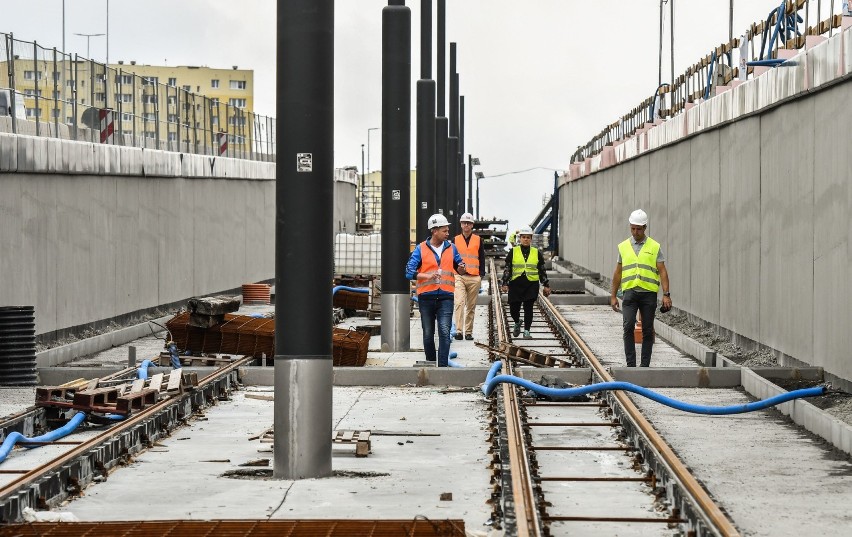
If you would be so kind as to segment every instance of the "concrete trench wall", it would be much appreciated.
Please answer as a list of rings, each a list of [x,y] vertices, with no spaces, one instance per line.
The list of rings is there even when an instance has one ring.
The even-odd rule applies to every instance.
[[[629,236],[627,217],[634,208],[644,208],[650,217],[648,234],[660,242],[666,254],[674,306],[717,327],[736,341],[772,347],[785,360],[823,367],[830,374],[852,380],[851,333],[852,312],[846,303],[852,289],[848,277],[850,261],[849,241],[852,236],[852,154],[850,140],[852,82],[848,78],[836,85],[792,99],[774,108],[713,128],[564,184],[560,189],[560,253],[564,258],[610,278],[614,271],[618,243]]]
[[[218,292],[274,277],[275,164],[4,134],[0,134],[0,305],[35,305],[37,334],[47,334],[180,301],[193,296]]]

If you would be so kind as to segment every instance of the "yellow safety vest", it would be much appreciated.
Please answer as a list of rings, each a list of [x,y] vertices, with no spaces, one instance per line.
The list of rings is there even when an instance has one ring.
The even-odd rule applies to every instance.
[[[530,251],[527,260],[524,260],[520,245],[513,248],[512,269],[512,273],[511,280],[514,280],[525,274],[529,281],[539,281],[538,264],[538,250],[534,247],[530,247]]]
[[[656,266],[660,245],[649,237],[647,237],[638,255],[635,253],[630,238],[619,244],[618,249],[621,256],[622,270],[621,289],[624,291],[637,287],[653,292],[658,292],[660,285],[659,272]]]

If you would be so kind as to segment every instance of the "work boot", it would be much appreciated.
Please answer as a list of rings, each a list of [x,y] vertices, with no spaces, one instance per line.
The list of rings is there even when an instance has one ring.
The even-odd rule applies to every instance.
[[[474,339],[472,335],[473,334],[467,334],[465,337],[466,340],[472,340]]]
[[[515,323],[513,328],[512,335],[514,337],[518,337],[520,333],[521,329],[521,327],[520,323]]]
[[[524,330],[523,333],[523,338],[526,339],[532,339],[531,335],[529,330]]]
[[[457,340],[461,340],[463,339],[463,335],[461,332],[457,332],[454,336],[455,339]]]

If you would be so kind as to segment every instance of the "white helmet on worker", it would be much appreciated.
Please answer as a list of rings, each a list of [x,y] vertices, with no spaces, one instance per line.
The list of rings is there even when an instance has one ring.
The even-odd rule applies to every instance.
[[[630,224],[635,225],[646,226],[648,223],[648,216],[646,212],[641,209],[636,209],[630,214],[629,221]]]
[[[473,215],[469,212],[465,212],[460,218],[460,222],[467,222],[474,223],[475,221]]]
[[[446,217],[442,214],[434,214],[429,217],[428,224],[428,229],[433,229],[437,227],[449,226],[449,223]]]
[[[523,226],[517,232],[519,236],[527,235],[532,236],[533,234],[533,230],[528,226]]]

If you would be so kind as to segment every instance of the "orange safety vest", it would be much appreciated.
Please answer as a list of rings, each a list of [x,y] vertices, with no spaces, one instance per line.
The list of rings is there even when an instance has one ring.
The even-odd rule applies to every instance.
[[[466,269],[468,275],[477,276],[480,274],[479,259],[480,237],[472,233],[469,244],[465,242],[463,234],[460,234],[455,237],[455,245],[460,254],[465,265]]]
[[[433,272],[439,269],[442,271],[439,284],[432,280],[422,281],[417,283],[416,291],[418,295],[428,292],[434,291],[439,289],[450,293],[454,293],[455,285],[453,261],[453,251],[451,246],[445,247],[441,254],[440,267],[436,261],[435,251],[425,241],[419,244],[421,259],[421,266],[418,272]]]

